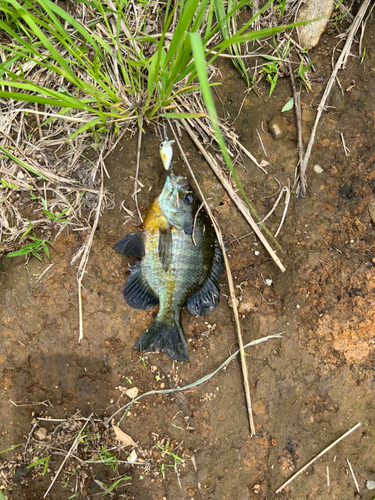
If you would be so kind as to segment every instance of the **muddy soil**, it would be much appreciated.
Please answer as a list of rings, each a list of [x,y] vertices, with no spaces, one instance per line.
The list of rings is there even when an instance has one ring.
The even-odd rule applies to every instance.
[[[367,51],[362,65],[359,57],[350,57],[347,69],[339,74],[343,93],[336,87],[320,123],[308,171],[308,196],[299,199],[292,193],[287,216],[278,239],[284,251],[277,251],[287,270],[281,273],[248,227],[188,138],[183,137],[183,145],[228,243],[228,254],[241,304],[241,323],[245,342],[284,331],[283,336],[248,349],[247,361],[257,436],[250,438],[239,359],[208,381],[183,393],[147,396],[132,406],[119,426],[137,442],[138,457],[144,457],[144,465],[120,464],[115,474],[109,466],[91,464],[82,476],[78,460],[69,460],[47,498],[101,498],[97,480],[108,488],[118,476],[131,476],[131,484],[115,490],[113,498],[214,500],[259,498],[373,500],[375,492],[366,488],[367,481],[375,480],[374,344],[375,340],[375,237],[369,209],[375,198],[375,79],[375,21],[368,21],[362,45]],[[123,390],[136,386],[140,392],[187,385],[216,369],[237,347],[226,279],[222,278],[221,304],[208,316],[196,318],[184,311],[182,320],[190,351],[190,363],[178,363],[161,354],[147,354],[141,359],[132,346],[155,315],[155,311],[138,311],[127,306],[122,296],[128,265],[135,262],[114,252],[111,247],[122,236],[137,229],[138,218],[131,219],[120,207],[122,201],[136,216],[133,193],[137,138],[123,140],[106,165],[111,177],[105,182],[115,198],[116,208],[101,217],[83,282],[84,340],[78,344],[78,311],[75,269],[70,266],[71,257],[84,242],[83,232],[65,231],[53,245],[50,270],[37,280],[50,263],[31,259],[27,267],[23,257],[0,260],[0,323],[1,335],[0,444],[2,450],[27,441],[34,417],[70,418],[78,409],[82,417],[104,418],[129,401]],[[293,181],[297,157],[297,130],[293,111],[284,112],[285,136],[276,142],[266,126],[292,96],[289,78],[280,79],[271,98],[266,85],[259,85],[260,98],[250,92],[233,126],[245,145],[257,158],[269,161],[267,176],[244,156],[245,169],[237,167],[238,174],[258,213],[263,216],[273,207],[278,187]],[[41,499],[63,458],[54,454],[44,476],[41,467],[31,469],[25,478],[19,473],[23,458],[21,448],[3,454],[0,476],[8,499]],[[324,83],[312,83],[312,91],[302,93],[303,137],[307,144],[317,107],[331,71],[331,49],[336,43],[334,33],[323,36],[318,47],[310,52],[318,76],[324,76]],[[147,127],[142,144],[139,200],[142,211],[160,191],[165,176],[158,154],[159,140]],[[217,105],[232,120],[237,116],[246,88],[227,60],[220,62],[222,85],[218,90]],[[276,495],[275,490],[290,476],[359,421],[362,425]],[[284,206],[283,201],[268,221],[269,230],[276,232]],[[175,470],[172,456],[162,454],[157,443],[184,460]],[[26,463],[41,457],[34,443],[26,457]],[[56,423],[39,422],[51,434]],[[176,161],[175,172],[186,172],[181,160]],[[360,493],[356,489],[347,461],[352,465]],[[117,457],[126,462],[128,453],[116,449]],[[341,132],[350,151],[345,156]],[[263,151],[256,131],[261,134],[267,158]],[[359,51],[356,43],[351,53]]]

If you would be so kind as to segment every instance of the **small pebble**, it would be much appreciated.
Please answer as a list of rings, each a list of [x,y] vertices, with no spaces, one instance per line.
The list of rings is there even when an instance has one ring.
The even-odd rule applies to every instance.
[[[271,135],[274,140],[280,140],[286,135],[289,125],[288,121],[282,116],[278,115],[271,119],[271,120],[268,125],[268,129]]]
[[[255,486],[254,484],[253,490],[254,494],[256,494],[257,495],[260,491],[260,486],[261,485],[257,484]]]
[[[367,480],[366,487],[368,490],[372,490],[375,489],[375,481],[373,481],[369,480],[368,482]]]
[[[315,165],[314,167],[314,171],[318,174],[320,174],[324,172],[323,168],[319,165]]]
[[[47,429],[43,427],[41,427],[37,429],[34,434],[37,439],[41,441],[45,439],[47,436]]]
[[[18,179],[22,179],[26,176],[25,175],[22,171],[18,171],[17,176]]]
[[[139,390],[137,387],[134,387],[129,389],[124,393],[130,398],[133,399],[137,397]]]

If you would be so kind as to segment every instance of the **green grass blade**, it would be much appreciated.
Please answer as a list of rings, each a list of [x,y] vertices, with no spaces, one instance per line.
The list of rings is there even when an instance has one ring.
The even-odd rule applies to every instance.
[[[169,113],[163,113],[161,116],[165,118],[178,119],[183,119],[181,118],[190,119],[199,118],[203,117],[207,117],[207,114],[202,112],[200,113],[177,113],[171,112]]]
[[[78,22],[71,16],[60,7],[56,4],[48,0],[37,0],[39,2],[54,21],[58,25],[58,21],[55,16],[51,16],[53,11],[55,13],[67,22],[77,30],[82,36],[96,51],[101,52],[97,44],[94,39],[86,29]],[[64,33],[67,33],[61,25],[60,25]]]
[[[102,121],[100,117],[98,117],[85,124],[72,134],[69,136],[68,140],[70,140],[72,139],[81,133],[89,129],[92,129]]]
[[[20,444],[16,444],[18,445],[14,445],[9,448],[5,449],[0,451],[0,454],[8,452],[13,450],[19,447],[20,446],[22,445]]]
[[[129,480],[132,478],[130,477],[123,477],[114,482],[109,488],[102,493],[102,496],[108,495],[111,492],[117,487],[120,482]]]
[[[44,33],[39,27],[38,24],[41,21],[33,15],[22,7],[16,0],[5,0],[12,4],[17,11],[22,17],[25,22],[30,27],[33,32],[39,39],[50,54],[56,62],[58,62],[62,70],[62,75],[70,81],[78,86],[79,86],[79,80],[59,52],[53,45]]]
[[[235,12],[231,18],[226,17],[226,13],[224,7],[223,0],[214,0],[214,6],[216,19],[219,24],[220,30],[221,35],[224,40],[229,40],[232,38],[231,29],[231,24],[233,18],[236,25],[236,19]],[[248,74],[244,63],[242,59],[233,58],[232,62],[235,66],[239,72],[245,79],[248,86],[250,83]],[[239,44],[231,44],[228,48],[230,53],[237,56],[241,53]],[[228,2],[228,11],[232,10],[236,11],[237,6],[237,2],[234,0],[234,9],[232,9],[232,1],[230,0]]]
[[[237,186],[250,209],[258,221],[260,220],[254,209],[249,201],[245,192],[239,180],[236,172],[231,162],[220,128],[217,114],[209,85],[206,69],[205,57],[202,43],[198,33],[190,33],[191,43],[193,51],[194,59],[199,80],[202,88],[202,92],[205,104],[211,120],[212,126],[215,132],[216,139],[219,145],[225,161]],[[270,234],[268,230],[266,234]]]
[[[47,181],[49,180],[42,174],[16,157],[2,146],[0,146],[0,151],[1,151],[14,161],[27,170],[37,176]]]

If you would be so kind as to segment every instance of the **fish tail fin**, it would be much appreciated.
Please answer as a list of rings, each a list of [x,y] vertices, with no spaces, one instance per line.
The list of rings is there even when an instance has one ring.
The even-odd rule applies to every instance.
[[[135,350],[148,352],[153,351],[161,351],[177,361],[189,361],[189,353],[187,344],[184,335],[181,324],[179,320],[169,320],[167,321],[156,318],[141,335],[134,346]]]

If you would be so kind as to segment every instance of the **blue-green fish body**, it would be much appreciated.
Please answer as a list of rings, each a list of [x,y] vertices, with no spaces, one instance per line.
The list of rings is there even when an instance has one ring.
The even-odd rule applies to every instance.
[[[128,256],[133,255],[142,257],[142,261],[133,265],[124,290],[124,298],[130,306],[140,309],[147,309],[159,304],[159,310],[156,318],[143,333],[134,346],[136,350],[151,351],[162,351],[177,360],[184,361],[189,360],[189,353],[181,325],[180,316],[182,308],[185,303],[189,312],[195,315],[205,314],[215,309],[219,299],[219,278],[223,268],[223,256],[213,228],[205,211],[186,178],[169,175],[161,193],[152,203],[146,213],[142,231],[128,235],[114,245],[115,249]]]

